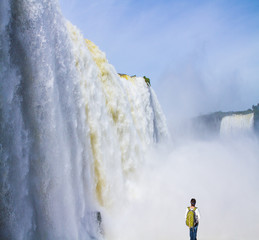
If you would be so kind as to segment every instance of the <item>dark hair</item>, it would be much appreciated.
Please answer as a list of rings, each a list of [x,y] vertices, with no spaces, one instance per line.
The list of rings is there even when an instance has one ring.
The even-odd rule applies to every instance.
[[[196,202],[196,199],[192,198],[190,202],[191,204],[191,206],[195,206]]]

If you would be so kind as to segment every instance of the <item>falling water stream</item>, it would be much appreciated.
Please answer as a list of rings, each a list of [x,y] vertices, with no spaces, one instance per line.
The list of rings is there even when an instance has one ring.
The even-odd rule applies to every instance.
[[[0,89],[0,141],[1,147],[0,180],[0,235],[2,239],[82,239],[103,238],[94,227],[97,223],[94,214],[102,208],[112,208],[115,200],[127,198],[131,191],[132,179],[143,159],[144,153],[149,146],[168,135],[164,116],[152,88],[147,85],[142,77],[119,76],[113,66],[108,63],[104,54],[91,42],[83,38],[78,29],[64,19],[59,9],[58,2],[42,0],[38,1],[29,0],[13,1],[2,0],[0,4],[1,8],[0,69],[1,82]]]

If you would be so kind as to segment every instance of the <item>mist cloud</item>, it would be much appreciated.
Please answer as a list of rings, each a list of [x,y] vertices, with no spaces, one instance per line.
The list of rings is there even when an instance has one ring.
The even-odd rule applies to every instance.
[[[188,239],[188,229],[185,225],[184,212],[191,198],[195,197],[201,213],[201,220],[198,232],[198,239],[215,240],[223,239],[227,240],[256,239],[259,233],[258,220],[259,211],[256,206],[259,195],[258,188],[259,177],[258,172],[259,167],[258,156],[258,141],[252,138],[240,137],[237,141],[226,139],[208,142],[190,141],[178,146],[173,146],[173,151],[167,153],[159,151],[152,152],[147,158],[148,162],[141,174],[140,180],[136,185],[140,193],[135,200],[125,204],[120,208],[119,203],[115,214],[112,219],[107,219],[109,228],[107,234],[112,239],[136,240],[141,239],[161,239],[165,240],[174,239]]]

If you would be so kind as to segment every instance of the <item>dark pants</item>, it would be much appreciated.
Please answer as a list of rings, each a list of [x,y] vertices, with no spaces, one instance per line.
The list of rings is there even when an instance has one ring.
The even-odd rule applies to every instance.
[[[190,240],[197,240],[197,231],[198,225],[194,226],[196,227],[190,228]]]

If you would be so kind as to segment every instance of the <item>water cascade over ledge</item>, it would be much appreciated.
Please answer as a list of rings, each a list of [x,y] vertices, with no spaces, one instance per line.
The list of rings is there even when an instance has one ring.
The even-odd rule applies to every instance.
[[[254,114],[252,113],[251,113],[243,115],[235,114],[229,116],[223,117],[222,121],[221,119],[220,132],[221,136],[229,136],[234,134],[247,133],[251,133],[253,132],[254,122]]]
[[[113,66],[109,64],[104,54],[90,41],[83,38],[78,29],[64,19],[59,9],[57,1],[24,1],[12,1],[2,0],[0,4],[0,57],[0,170],[0,239],[85,239],[102,238],[95,229],[95,221],[91,214],[102,208],[112,208],[115,201],[123,201],[131,197],[134,178],[148,148],[153,144],[168,137],[168,133],[165,119],[155,94],[142,77],[130,77],[126,75],[118,75]]]

